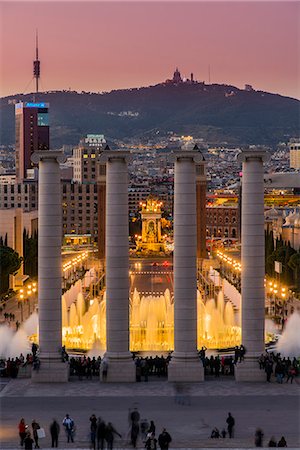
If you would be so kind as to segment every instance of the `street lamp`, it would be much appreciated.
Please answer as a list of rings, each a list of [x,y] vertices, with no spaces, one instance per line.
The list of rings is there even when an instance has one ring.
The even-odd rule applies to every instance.
[[[18,303],[21,306],[19,306],[21,309],[21,322],[23,322],[23,306],[24,294],[24,290],[22,289],[20,289],[20,291]]]

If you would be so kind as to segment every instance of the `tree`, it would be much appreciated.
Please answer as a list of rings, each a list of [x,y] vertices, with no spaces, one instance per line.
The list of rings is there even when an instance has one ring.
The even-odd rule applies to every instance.
[[[0,293],[7,292],[9,285],[9,275],[15,275],[20,268],[23,260],[12,248],[5,246],[0,246],[0,266],[1,270],[0,274],[1,284],[0,289]]]
[[[288,264],[289,267],[293,270],[293,274],[295,282],[296,288],[299,289],[300,287],[300,253],[298,252],[299,253],[294,253],[290,258]]]

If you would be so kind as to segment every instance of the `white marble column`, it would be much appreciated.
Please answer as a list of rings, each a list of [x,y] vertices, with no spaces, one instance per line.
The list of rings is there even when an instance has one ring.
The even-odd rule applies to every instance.
[[[195,164],[200,155],[198,151],[190,150],[180,150],[174,152],[175,164],[174,195],[174,317],[174,329],[175,343],[171,361],[169,365],[168,376],[168,381],[203,381],[204,375],[203,366],[198,356],[197,349],[197,238],[196,211],[196,173]]]
[[[106,312],[107,316],[106,327],[106,335],[107,349],[105,355],[105,359],[108,365],[107,381],[135,382],[135,366],[129,348],[129,258],[128,191],[128,176],[127,159],[130,153],[126,151],[111,151],[106,153],[101,158],[106,160],[106,266]]]
[[[62,151],[47,151],[36,151],[32,157],[32,161],[39,164],[38,221],[38,294],[39,336],[40,358],[41,363],[39,371],[32,371],[33,382],[62,382],[68,380],[68,364],[62,362],[61,354],[62,342],[62,311],[61,300],[62,292],[61,288],[62,272],[61,248],[62,242],[62,223],[61,184],[59,163],[66,161]]]
[[[242,306],[241,315],[242,337],[241,341],[246,349],[245,361],[236,366],[236,381],[260,381],[266,379],[263,371],[259,369],[258,358],[265,350],[265,291],[264,287],[265,267],[264,209],[264,175],[263,162],[267,160],[267,152],[260,149],[243,150],[238,156],[238,161],[242,163],[242,194],[241,263],[242,268],[241,277],[241,286]]]

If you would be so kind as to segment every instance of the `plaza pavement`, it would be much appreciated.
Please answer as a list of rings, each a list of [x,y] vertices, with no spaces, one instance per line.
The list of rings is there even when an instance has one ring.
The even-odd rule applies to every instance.
[[[142,419],[155,420],[157,435],[165,426],[173,438],[171,448],[251,448],[254,443],[254,434],[257,426],[264,430],[266,447],[271,435],[278,439],[284,434],[289,448],[300,448],[300,436],[299,384],[255,383],[244,383],[238,384],[232,379],[209,380],[198,384],[184,384],[183,404],[176,403],[174,387],[165,380],[144,382],[131,384],[100,384],[98,380],[86,381],[72,381],[66,384],[31,384],[30,379],[16,379],[0,385],[1,417],[1,429],[0,433],[1,449],[19,449],[17,426],[22,416],[29,425],[34,418],[45,428],[46,438],[40,441],[42,449],[50,448],[49,425],[54,417],[61,423],[66,413],[70,414],[76,425],[75,444],[67,444],[63,429],[61,431],[59,448],[89,449],[89,417],[93,413],[107,421],[111,421],[115,427],[122,435],[122,439],[116,438],[115,448],[128,448],[127,434],[128,430],[128,408],[137,405]],[[235,439],[213,440],[209,438],[212,429],[216,426],[221,430],[226,424],[226,418],[229,410],[236,419]],[[143,448],[143,443],[139,442],[138,448]]]

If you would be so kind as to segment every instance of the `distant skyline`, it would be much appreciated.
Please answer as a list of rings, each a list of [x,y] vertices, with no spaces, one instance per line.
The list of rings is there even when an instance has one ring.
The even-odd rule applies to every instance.
[[[189,77],[192,71],[196,80],[208,82],[208,67],[210,66],[211,82],[231,84],[243,89],[245,84],[252,84],[254,89],[272,92],[300,99],[300,2],[141,2],[2,2],[0,6],[0,97],[34,91],[32,64],[35,54],[35,28],[39,29],[39,43],[41,66],[41,90],[59,90],[66,89],[90,91],[94,92],[152,85],[171,77],[177,65],[183,76]]]

